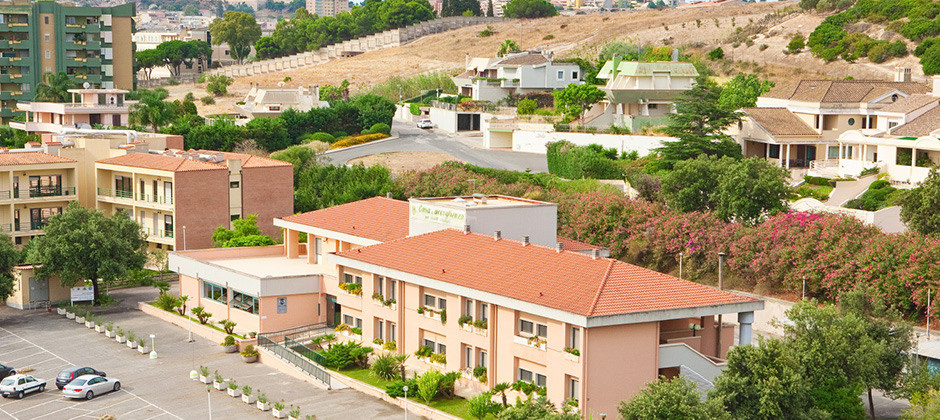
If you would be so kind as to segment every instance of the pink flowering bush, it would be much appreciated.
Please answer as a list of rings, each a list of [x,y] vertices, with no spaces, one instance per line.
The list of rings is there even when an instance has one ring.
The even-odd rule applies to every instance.
[[[664,204],[630,199],[611,189],[563,188],[537,177],[503,176],[503,180],[456,165],[442,165],[426,171],[406,173],[397,182],[405,196],[441,196],[467,194],[473,191],[488,194],[504,194],[556,202],[558,206],[558,233],[569,238],[609,248],[612,257],[664,272],[676,272],[680,252],[684,260],[683,277],[694,280],[713,278],[717,270],[718,252],[726,252],[726,273],[744,286],[760,293],[800,292],[805,278],[808,296],[831,300],[859,285],[867,285],[872,293],[897,309],[909,314],[923,313],[926,306],[926,290],[932,287],[938,295],[937,281],[940,277],[940,239],[914,234],[888,234],[848,216],[791,212],[778,214],[755,226],[723,222],[712,213],[698,212],[683,213],[669,209]],[[472,190],[469,179],[476,179]]]

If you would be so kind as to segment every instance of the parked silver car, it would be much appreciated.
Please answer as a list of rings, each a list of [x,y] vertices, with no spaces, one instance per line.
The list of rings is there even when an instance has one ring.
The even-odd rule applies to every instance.
[[[78,398],[91,399],[98,395],[113,391],[118,391],[121,386],[120,382],[114,378],[110,378],[93,375],[83,375],[71,381],[63,390],[63,395],[72,398]]]
[[[16,374],[5,378],[0,381],[0,394],[5,398],[12,396],[20,399],[24,398],[25,394],[33,392],[43,392],[47,382],[41,379],[37,379],[30,375]]]

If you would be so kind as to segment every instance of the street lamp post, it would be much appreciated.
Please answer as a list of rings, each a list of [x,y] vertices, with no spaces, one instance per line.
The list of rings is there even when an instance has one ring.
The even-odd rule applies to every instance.
[[[404,415],[405,420],[407,420],[408,416],[407,405],[407,395],[409,388],[406,384],[403,388],[405,398]]]

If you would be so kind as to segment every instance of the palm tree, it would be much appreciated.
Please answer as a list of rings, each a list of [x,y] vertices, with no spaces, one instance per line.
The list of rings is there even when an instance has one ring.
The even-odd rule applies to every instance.
[[[48,72],[43,75],[43,82],[37,85],[34,97],[34,101],[41,102],[68,102],[70,99],[69,89],[76,88],[75,83],[66,73],[62,72],[55,74]]]
[[[519,44],[512,40],[507,39],[500,44],[497,56],[501,57],[511,52],[521,50]]]
[[[149,125],[154,133],[158,132],[159,128],[165,126],[173,119],[170,104],[163,100],[169,95],[165,89],[160,88],[142,92],[138,103],[131,106],[130,111],[130,121],[135,124]]]
[[[502,401],[503,407],[508,407],[508,403],[507,398],[506,391],[510,390],[511,388],[510,384],[503,382],[497,384],[492,388],[492,392],[500,394]]]

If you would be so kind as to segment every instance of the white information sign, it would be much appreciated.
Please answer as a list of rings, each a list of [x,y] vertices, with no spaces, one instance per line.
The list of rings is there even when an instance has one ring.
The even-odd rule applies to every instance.
[[[70,290],[70,299],[72,302],[89,301],[94,301],[94,291],[93,286],[81,286],[79,287],[72,287]]]

